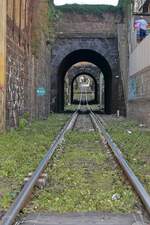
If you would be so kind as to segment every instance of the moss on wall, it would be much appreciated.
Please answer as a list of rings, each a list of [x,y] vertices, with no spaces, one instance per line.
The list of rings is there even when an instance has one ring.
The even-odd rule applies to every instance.
[[[36,56],[38,55],[39,48],[42,39],[45,39],[45,41],[50,42],[54,39],[55,34],[54,30],[54,26],[55,12],[52,1],[48,0],[44,2],[40,1],[36,2],[36,3],[34,6],[33,18],[32,29],[32,41],[31,45],[32,49],[32,53]]]
[[[124,12],[129,11],[130,8],[131,10],[131,6],[132,0],[119,0],[118,7],[120,9],[122,9],[120,10]]]

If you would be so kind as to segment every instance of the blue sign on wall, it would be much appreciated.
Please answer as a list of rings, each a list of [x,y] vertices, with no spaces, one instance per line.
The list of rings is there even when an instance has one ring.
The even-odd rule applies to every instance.
[[[46,92],[45,88],[43,87],[38,87],[36,90],[37,97],[38,96],[45,96]]]
[[[129,100],[136,97],[137,93],[135,92],[137,92],[137,88],[136,79],[130,79],[129,82]]]

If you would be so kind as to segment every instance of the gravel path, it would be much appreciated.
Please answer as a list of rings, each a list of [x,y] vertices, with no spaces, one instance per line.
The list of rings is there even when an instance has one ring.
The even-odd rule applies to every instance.
[[[23,223],[22,221],[22,225],[148,225],[148,223],[141,222],[139,215],[133,214],[124,215],[120,214],[102,213],[70,213],[66,214],[36,214],[30,215],[26,218],[25,219]]]
[[[89,115],[84,114],[83,116],[82,114],[78,116],[75,126],[74,130],[84,131],[88,131],[93,132],[94,130],[94,128],[90,118]]]

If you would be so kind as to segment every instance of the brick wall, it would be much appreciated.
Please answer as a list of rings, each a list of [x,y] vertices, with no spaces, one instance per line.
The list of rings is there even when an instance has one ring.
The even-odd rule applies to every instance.
[[[50,46],[47,46],[48,34],[48,30],[46,30],[49,21],[48,20],[47,13],[48,7],[47,2],[33,1],[31,0],[29,5],[28,22],[27,27],[21,30],[12,20],[8,15],[7,24],[7,68],[6,79],[7,83],[6,85],[7,89],[6,100],[6,111],[7,127],[17,127],[18,125],[19,118],[23,117],[25,112],[28,112],[31,120],[37,118],[43,118],[47,117],[50,111],[50,106],[49,108],[50,100],[50,67],[49,69],[50,61]],[[37,96],[37,89],[41,87],[44,88],[47,93],[43,96]]]
[[[103,13],[103,14],[98,16],[90,15],[85,15],[69,13],[65,13],[62,18],[61,17],[55,25],[55,29],[57,33],[67,33],[78,34],[82,33],[93,34],[100,34],[103,36],[105,35],[110,36],[117,36],[117,28],[116,23],[120,21],[121,18],[114,13]]]

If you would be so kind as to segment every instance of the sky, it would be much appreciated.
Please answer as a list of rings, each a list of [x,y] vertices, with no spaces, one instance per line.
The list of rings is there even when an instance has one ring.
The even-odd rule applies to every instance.
[[[80,4],[93,4],[91,5],[96,4],[105,4],[112,5],[116,5],[118,4],[118,0],[54,0],[54,4],[56,5],[71,4],[75,3]]]

